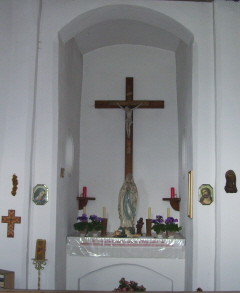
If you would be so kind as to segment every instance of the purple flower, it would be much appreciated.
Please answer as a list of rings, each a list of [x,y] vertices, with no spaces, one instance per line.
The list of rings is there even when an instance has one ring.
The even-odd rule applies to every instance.
[[[165,221],[166,224],[170,223],[174,223],[178,222],[178,219],[174,219],[173,217],[168,217]]]
[[[102,220],[102,218],[95,215],[90,215],[89,219],[93,221],[101,222]]]
[[[81,222],[87,222],[88,220],[88,218],[86,214],[82,214],[82,216],[78,217],[77,216],[77,220],[79,220]]]
[[[95,215],[90,215],[89,219],[92,220],[92,221],[97,219],[97,216]]]
[[[153,218],[152,223],[156,224],[160,224],[164,222],[164,220],[162,216],[160,215],[156,215],[156,219],[154,219]]]

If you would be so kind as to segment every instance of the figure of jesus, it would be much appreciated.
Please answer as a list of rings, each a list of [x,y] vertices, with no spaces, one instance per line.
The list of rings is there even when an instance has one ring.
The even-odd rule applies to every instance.
[[[129,108],[128,106],[122,107],[117,101],[118,106],[125,111],[125,125],[126,129],[127,137],[130,138],[131,125],[133,124],[132,115],[133,110],[136,109],[141,106],[142,103],[141,103],[135,107],[133,108]]]

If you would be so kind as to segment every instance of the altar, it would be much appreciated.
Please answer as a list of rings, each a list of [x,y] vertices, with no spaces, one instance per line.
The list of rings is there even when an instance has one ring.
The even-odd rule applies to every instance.
[[[119,280],[123,277],[128,281],[133,280],[146,287],[146,291],[184,291],[185,265],[185,240],[180,233],[176,233],[174,239],[148,237],[144,236],[137,238],[116,238],[107,236],[105,237],[81,237],[76,233],[67,237],[66,252],[67,261],[66,286],[67,290],[111,291],[118,287]]]

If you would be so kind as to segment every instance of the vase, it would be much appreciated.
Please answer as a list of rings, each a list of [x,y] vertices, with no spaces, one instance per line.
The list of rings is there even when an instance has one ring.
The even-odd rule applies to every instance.
[[[92,231],[92,237],[98,237],[99,235],[99,231],[93,230]]]
[[[168,238],[170,239],[174,239],[175,232],[173,231],[168,231]]]
[[[86,229],[85,230],[81,230],[79,231],[80,235],[80,237],[84,237],[87,236],[87,232],[88,233]]]
[[[163,237],[163,231],[160,231],[160,232],[156,234],[156,238],[162,239]]]

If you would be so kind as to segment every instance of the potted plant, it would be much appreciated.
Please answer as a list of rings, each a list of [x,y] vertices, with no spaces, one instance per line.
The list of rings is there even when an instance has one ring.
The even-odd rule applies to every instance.
[[[146,291],[146,289],[143,285],[139,286],[137,285],[139,284],[134,281],[126,281],[125,278],[121,278],[119,282],[119,287],[114,289],[114,291],[118,291],[116,292],[123,291],[142,291],[142,292]]]
[[[100,230],[101,232],[102,226],[102,218],[99,217],[95,215],[90,215],[89,219],[92,221],[88,224],[88,227],[89,231],[92,231],[94,235],[95,234],[97,235]]]
[[[94,233],[96,233],[102,229],[102,218],[99,217],[95,215],[91,215],[90,214],[89,219],[86,214],[82,214],[82,216],[78,217],[77,218],[78,222],[73,225],[75,230],[80,231],[80,234],[88,235],[86,234],[91,231]],[[90,223],[89,221],[90,219]]]
[[[166,225],[164,224],[164,220],[162,216],[160,215],[156,215],[156,219],[153,219],[152,221],[153,225],[151,229],[155,231],[158,236],[158,238],[162,238],[163,232],[167,231],[166,230]]]
[[[182,228],[183,227],[179,227],[178,224],[176,224],[178,221],[178,219],[174,219],[173,217],[168,217],[165,221],[166,226],[166,230],[168,233],[169,238],[174,238],[174,236],[175,232],[179,232]]]
[[[82,234],[86,235],[88,232],[88,227],[89,223],[88,222],[88,218],[86,214],[82,214],[82,216],[78,217],[77,218],[78,222],[73,225],[74,229],[81,232],[79,233]]]

